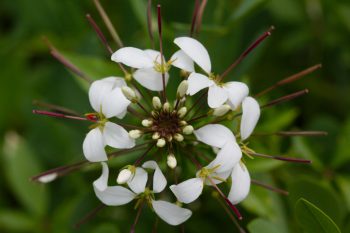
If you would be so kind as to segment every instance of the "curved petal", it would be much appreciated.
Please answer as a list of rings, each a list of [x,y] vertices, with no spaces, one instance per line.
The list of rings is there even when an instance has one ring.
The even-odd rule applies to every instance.
[[[102,173],[100,177],[96,180],[93,183],[94,188],[100,191],[102,191],[106,189],[108,185],[109,170],[108,166],[105,162],[101,162],[102,168]]]
[[[194,133],[197,139],[198,140],[208,145],[216,147],[221,148],[226,145],[227,142],[231,140],[232,141],[236,141],[235,137],[231,131],[231,130],[224,126],[219,124],[208,124],[194,131]]]
[[[241,82],[227,82],[229,83],[225,83],[224,88],[227,90],[228,94],[228,103],[231,107],[233,110],[237,109],[245,97],[247,97],[249,93],[249,89],[247,85]]]
[[[127,113],[127,108],[126,110],[115,116],[118,117],[116,118],[123,119]]]
[[[219,184],[223,182],[224,181],[226,181],[231,174],[232,172],[232,170],[226,170],[228,171],[220,172],[213,172],[210,176],[214,184]],[[205,185],[213,186],[212,185],[212,184],[207,178],[204,183],[205,183]]]
[[[126,98],[122,92],[121,88],[117,87],[116,87],[108,93],[103,100],[102,105],[102,113],[107,117],[105,118],[110,118],[119,115],[124,112],[125,112],[127,108],[131,102]]]
[[[232,185],[229,193],[228,198],[231,202],[234,205],[244,200],[249,193],[251,180],[250,177],[248,170],[244,164],[242,163],[238,163],[234,168],[232,172],[231,178],[232,180]]]
[[[170,188],[176,197],[178,201],[188,204],[196,200],[201,194],[203,190],[203,185],[204,187],[203,180],[200,178],[192,178],[180,183],[176,185],[171,185]]]
[[[228,98],[228,94],[225,88],[220,87],[214,84],[215,85],[213,85],[209,87],[208,96],[208,104],[210,108],[215,108],[219,107],[223,104],[225,103]]]
[[[97,188],[94,185],[94,190],[96,195],[100,201],[106,205],[111,206],[117,206],[126,204],[133,200],[136,196],[135,194],[126,188],[125,188],[121,186],[112,186],[108,187],[102,191]]]
[[[246,97],[243,101],[242,106],[242,117],[241,121],[240,130],[242,140],[246,139],[250,136],[254,129],[260,117],[260,107],[258,103],[254,98],[250,97]]]
[[[147,54],[152,60],[153,61],[155,61],[160,64],[161,62],[161,53],[158,51],[150,49],[145,49],[147,50],[144,50]],[[163,62],[166,62],[164,55],[163,57]]]
[[[162,74],[156,71],[152,68],[147,68],[149,69],[140,69],[136,71],[133,75],[133,76],[137,82],[138,82],[144,87],[152,91],[162,91],[163,89],[162,78]],[[169,78],[169,74],[167,73],[165,73],[165,83],[167,84]]]
[[[178,50],[178,51],[174,53],[170,59],[171,62],[172,60],[172,66],[179,68],[188,72],[193,72],[195,71],[194,67],[194,63],[192,59],[181,50]]]
[[[98,162],[105,161],[108,159],[104,148],[105,146],[103,136],[99,128],[95,128],[91,130],[90,131],[86,136],[83,143],[83,151],[85,158],[91,162]]]
[[[199,66],[208,74],[211,72],[211,63],[209,55],[205,47],[198,41],[192,38],[188,37],[179,37],[174,40],[175,44],[179,46],[181,50],[182,50]]]
[[[132,47],[123,47],[112,54],[111,59],[113,61],[124,64],[131,67],[140,69],[141,68],[149,68],[154,66],[153,60],[151,58],[146,52],[140,49]]]
[[[103,136],[106,144],[114,148],[124,149],[125,148],[131,148],[135,146],[135,139],[132,139],[124,128],[114,123],[110,122],[106,122],[103,131]]]
[[[215,83],[206,76],[198,73],[192,72],[188,78],[188,85],[187,94],[192,95],[196,94],[197,92],[214,84]]]
[[[166,222],[171,225],[178,225],[184,222],[190,218],[192,214],[192,212],[188,209],[182,208],[174,204],[164,201],[157,201],[153,200],[152,202],[152,206],[154,210],[159,217]]]
[[[219,152],[216,157],[210,164],[205,167],[210,168],[211,168],[219,166],[214,172],[221,173],[226,171],[230,171],[240,160],[242,156],[242,153],[240,148],[236,141],[230,141],[226,143],[226,144]]]
[[[102,103],[106,95],[111,91],[113,87],[113,83],[107,80],[101,79],[103,80],[98,80],[93,82],[90,86],[89,91],[89,100],[92,107],[96,112],[101,112],[102,107]]]
[[[162,192],[165,188],[167,184],[167,181],[165,177],[157,163],[154,161],[147,161],[141,166],[146,169],[151,169],[155,170],[153,178],[153,192],[158,193]]]
[[[143,193],[145,189],[146,184],[148,179],[148,175],[146,171],[144,169],[137,167],[134,175],[127,183],[131,190],[137,194]]]

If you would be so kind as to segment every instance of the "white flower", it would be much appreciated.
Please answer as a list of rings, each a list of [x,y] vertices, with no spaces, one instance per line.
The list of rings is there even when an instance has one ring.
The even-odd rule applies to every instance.
[[[228,178],[231,173],[233,168],[238,164],[242,156],[241,150],[232,132],[224,126],[217,124],[209,124],[195,131],[194,133],[198,140],[209,145],[220,149],[215,159],[205,167],[196,173],[197,177],[185,181],[179,184],[170,186],[170,188],[179,201],[185,203],[190,203],[197,199],[201,195],[204,184],[211,185],[211,181],[207,179],[208,177],[216,184],[222,182]]]
[[[171,58],[169,62],[166,62],[163,56],[163,65],[162,67],[161,55],[159,51],[151,50],[152,49],[142,50],[137,48],[131,47],[123,47],[112,54],[111,59],[113,61],[118,62],[137,69],[133,74],[133,76],[137,82],[138,82],[144,87],[150,90],[155,91],[163,91],[162,76],[163,72],[165,76],[165,81],[167,84],[169,76],[168,71],[171,65],[175,66],[184,70],[190,72],[194,71],[194,65],[192,60],[184,53],[181,50],[176,52]]]
[[[231,176],[232,183],[230,191],[228,197],[232,204],[237,204],[243,200],[245,199],[249,192],[250,188],[251,181],[250,176],[248,170],[244,164],[242,163],[237,163],[233,169]]]
[[[254,98],[250,97],[247,97],[243,100],[242,105],[242,116],[240,128],[241,138],[243,140],[247,139],[250,136],[254,129],[259,119],[260,115],[260,107],[258,103]]]
[[[89,90],[89,98],[91,105],[96,112],[96,125],[86,136],[83,143],[83,152],[86,159],[92,162],[106,161],[108,159],[104,147],[108,145],[114,148],[131,148],[135,146],[135,140],[129,137],[128,132],[122,127],[114,123],[108,121],[108,118],[115,117],[122,118],[126,114],[126,110],[130,102],[122,93],[121,88],[126,85],[123,79],[112,77],[111,77],[93,82]]]
[[[108,182],[109,170],[107,164],[103,162],[101,163],[103,168],[102,175],[96,180],[93,183],[94,190],[96,195],[103,204],[110,206],[117,206],[126,204],[138,197],[142,197],[146,198],[145,200],[149,201],[155,212],[161,219],[171,225],[178,225],[184,222],[191,217],[192,213],[190,210],[181,207],[169,202],[153,199],[153,193],[159,193],[163,191],[166,186],[167,182],[157,163],[154,161],[148,161],[143,164],[143,168],[137,167],[133,178],[127,182],[130,190],[122,186],[108,186]],[[153,191],[145,187],[148,179],[148,173],[142,168],[155,170],[153,178]]]
[[[187,94],[192,95],[205,88],[209,87],[208,96],[208,103],[209,107],[213,108],[217,108],[223,104],[227,101],[232,109],[236,109],[240,104],[244,98],[248,95],[249,91],[248,87],[244,83],[240,82],[234,82],[220,83],[219,76],[215,76],[211,71],[211,63],[209,55],[205,47],[198,41],[192,38],[188,37],[179,37],[174,40],[174,43],[179,46],[181,50],[197,64],[206,74],[206,75],[194,72],[189,75],[188,80],[188,87]]]

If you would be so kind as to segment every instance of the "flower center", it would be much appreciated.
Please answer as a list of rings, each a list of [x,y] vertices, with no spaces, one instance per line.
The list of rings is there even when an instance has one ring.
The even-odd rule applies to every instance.
[[[153,123],[152,130],[156,132],[158,132],[160,137],[168,139],[174,136],[175,136],[176,133],[180,133],[181,131],[181,127],[180,123],[181,119],[179,117],[177,113],[177,111],[167,112],[169,111],[160,111],[153,115]]]
[[[220,82],[221,78],[220,79],[220,75],[215,75],[214,73],[210,73],[209,75],[209,79],[215,82],[217,86],[221,86],[224,84]]]

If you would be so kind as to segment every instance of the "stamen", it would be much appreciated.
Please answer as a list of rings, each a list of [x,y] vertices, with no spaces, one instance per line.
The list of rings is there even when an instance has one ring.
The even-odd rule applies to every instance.
[[[69,115],[79,116],[80,114],[76,112],[73,110],[60,106],[44,102],[43,102],[39,100],[33,100],[32,104],[39,107],[47,108],[54,111]]]
[[[150,147],[149,145],[149,148],[135,161],[134,166],[136,166],[136,167],[142,162],[144,158],[150,151],[155,145],[155,143],[152,143]]]
[[[307,89],[305,89],[300,91],[281,97],[277,99],[273,100],[266,104],[261,106],[260,108],[262,109],[268,107],[269,107],[285,102],[296,98],[309,93],[309,90]]]
[[[285,137],[294,136],[327,136],[328,134],[328,132],[324,131],[279,131],[281,132],[267,133],[255,133],[251,135],[254,136],[274,136],[272,135],[281,136],[287,136]]]
[[[285,85],[292,82],[296,81],[305,76],[308,74],[309,74],[322,67],[322,65],[321,64],[317,64],[304,70],[300,72],[290,76],[278,82],[262,91],[255,95],[256,98],[261,96],[277,88],[278,87]]]
[[[304,163],[308,164],[312,163],[312,161],[299,158],[284,157],[280,156],[275,156],[269,155],[258,153],[253,152],[249,151],[245,151],[247,152],[247,154],[255,156],[264,158],[268,158],[278,160],[289,162],[298,163]]]
[[[158,24],[159,42],[160,49],[161,61],[161,66],[162,68],[164,64],[163,53],[162,36],[162,25],[161,10],[161,6],[159,3],[157,6],[158,20]],[[162,94],[164,102],[166,101],[166,91],[165,78],[165,74],[162,70],[161,75],[162,73],[162,81],[163,89]]]
[[[238,59],[229,66],[223,73],[220,77],[219,80],[222,81],[226,75],[242,61],[248,54],[269,36],[270,36],[273,30],[274,30],[274,26],[271,26],[268,31],[265,32],[255,41],[240,55]]]
[[[152,24],[152,11],[151,13],[152,5],[152,0],[148,0],[147,9],[147,21],[148,31],[151,43],[152,48],[154,48],[154,40]]]
[[[196,22],[196,33],[198,34],[200,30],[202,22],[202,19],[205,8],[207,4],[207,0],[202,0],[201,4],[200,4],[197,17]]]
[[[251,182],[251,183],[264,188],[271,191],[284,195],[289,195],[289,192],[288,191],[273,187],[267,184],[261,182],[257,180],[252,179]]]
[[[89,121],[95,122],[95,121],[90,119],[76,116],[67,115],[60,113],[52,112],[41,110],[32,110],[33,114],[45,115],[48,116],[60,118],[72,119],[76,120]]]
[[[194,10],[193,12],[191,24],[190,35],[190,37],[194,37],[193,36],[195,29],[197,18],[197,16],[199,8],[199,0],[195,0]]]
[[[61,54],[56,50],[51,50],[50,52],[52,56],[62,64],[68,69],[72,72],[74,73],[81,78],[89,83],[92,83],[92,80],[84,73]]]
[[[112,54],[113,54],[113,51],[108,43],[106,38],[103,33],[94,20],[89,13],[88,15],[87,13],[86,17],[89,22],[93,28],[100,39],[102,43],[106,48],[109,53]]]
[[[82,225],[89,221],[91,219],[96,216],[96,214],[104,208],[107,207],[103,204],[101,204],[96,207],[96,208],[89,212],[80,220],[74,225],[74,228],[78,228]]]
[[[113,39],[120,48],[123,47],[123,44],[116,30],[111,21],[106,13],[104,9],[100,3],[99,0],[94,0],[95,5],[99,13],[105,24],[111,35]]]
[[[137,212],[137,214],[134,222],[131,228],[130,233],[135,233],[135,229],[137,224],[143,208],[144,204],[144,201],[140,206]]]

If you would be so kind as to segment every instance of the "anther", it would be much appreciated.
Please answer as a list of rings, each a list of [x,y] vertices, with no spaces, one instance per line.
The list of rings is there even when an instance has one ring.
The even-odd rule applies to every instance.
[[[160,134],[157,132],[156,132],[152,135],[152,139],[156,140],[160,138]]]
[[[167,165],[172,169],[174,169],[177,165],[177,161],[174,155],[175,154],[169,154],[167,157]]]
[[[179,98],[183,98],[186,94],[188,87],[188,82],[189,81],[185,80],[181,82],[178,87],[177,92],[177,97]]]
[[[125,97],[129,100],[134,103],[137,103],[138,102],[138,98],[135,91],[129,87],[125,86],[123,88],[122,86],[122,91]]]
[[[177,113],[180,118],[182,118],[186,115],[187,111],[187,108],[185,107],[181,107],[178,111]]]
[[[154,108],[158,110],[158,108],[159,110],[162,106],[160,98],[155,96],[154,98],[153,96],[152,103]]]
[[[148,119],[144,119],[143,121],[142,119],[142,125],[145,127],[149,127],[153,125],[153,121]]]
[[[163,111],[168,112],[170,111],[170,105],[167,101],[166,103],[164,103],[163,107]]]
[[[181,126],[186,126],[188,123],[185,121],[180,121],[179,124]]]

